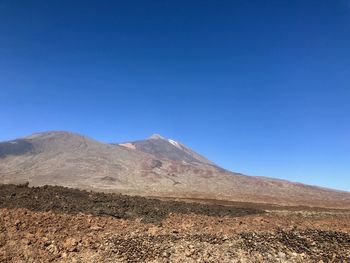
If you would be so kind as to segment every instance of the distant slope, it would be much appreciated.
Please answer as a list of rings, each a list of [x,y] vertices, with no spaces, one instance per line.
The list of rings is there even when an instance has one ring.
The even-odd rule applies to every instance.
[[[136,178],[141,171],[145,163],[151,162],[151,158],[145,154],[132,151],[124,147],[104,144],[83,136],[73,133],[56,131],[36,134],[16,140],[0,144],[0,151],[2,154],[0,161],[0,181],[5,183],[10,182],[18,182],[29,181],[32,185],[55,184],[83,188],[113,188],[115,184],[121,189],[135,189],[134,182],[128,174],[134,174]]]
[[[0,143],[0,183],[22,183],[28,181],[32,185],[58,185],[100,191],[111,191],[131,194],[174,197],[217,199],[256,202],[265,202],[289,205],[305,205],[350,208],[350,193],[316,187],[280,180],[248,176],[229,172],[216,166],[211,162],[183,145],[159,136],[154,136],[143,141],[132,142],[120,145],[105,144],[75,133],[59,131],[54,131],[35,134],[24,138]]]

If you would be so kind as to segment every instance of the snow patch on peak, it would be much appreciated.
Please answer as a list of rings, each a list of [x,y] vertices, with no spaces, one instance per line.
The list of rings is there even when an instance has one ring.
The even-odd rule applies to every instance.
[[[148,138],[150,139],[165,139],[165,138],[158,134],[153,134],[153,135]]]
[[[181,149],[181,147],[179,143],[171,139],[167,139],[169,140],[167,141],[176,147],[180,149]]]

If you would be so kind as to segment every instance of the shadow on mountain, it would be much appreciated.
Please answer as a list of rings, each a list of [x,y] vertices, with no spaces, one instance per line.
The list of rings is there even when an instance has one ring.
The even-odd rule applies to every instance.
[[[33,151],[33,145],[29,141],[21,139],[19,139],[17,140],[5,142],[0,143],[0,158],[4,158],[10,155],[14,155],[16,156],[25,154]]]

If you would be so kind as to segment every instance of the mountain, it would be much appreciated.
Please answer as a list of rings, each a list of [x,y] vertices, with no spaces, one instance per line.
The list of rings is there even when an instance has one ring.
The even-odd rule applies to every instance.
[[[154,134],[146,140],[141,140],[132,142],[128,142],[119,144],[121,146],[127,147],[131,149],[135,149],[143,152],[151,154],[156,157],[162,159],[164,158],[169,160],[178,161],[184,163],[199,163],[211,165],[216,165],[204,157],[195,152],[191,149],[180,143],[176,141],[171,139],[167,139],[158,134]]]
[[[116,144],[106,144],[75,133],[60,131],[37,133],[30,136],[0,143],[0,183],[23,183],[27,181],[33,186],[49,184],[99,191],[119,192],[128,194],[165,197],[212,199],[253,202],[264,202],[287,205],[302,205],[350,208],[350,193],[274,179],[242,175],[225,170],[178,142],[155,135],[145,140]]]

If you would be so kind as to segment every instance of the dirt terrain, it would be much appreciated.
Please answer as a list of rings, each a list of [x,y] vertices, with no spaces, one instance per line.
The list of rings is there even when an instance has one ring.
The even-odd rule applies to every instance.
[[[171,213],[189,214],[190,213],[207,215],[212,216],[231,216],[235,217],[253,214],[263,213],[265,211],[252,208],[244,208],[216,205],[201,204],[170,201],[163,201],[135,196],[134,197],[118,194],[109,194],[85,191],[57,186],[29,187],[25,184],[23,185],[0,185],[0,208],[24,208],[36,211],[51,211],[59,213],[68,213],[72,214],[83,213],[99,216],[109,216],[120,219],[132,219],[139,218],[143,222],[151,222],[155,223],[159,222],[165,218]]]
[[[250,204],[243,207],[241,203],[226,205],[212,205],[151,199],[113,194],[96,193],[66,188],[49,186],[32,188],[26,186],[0,185],[0,262],[350,262],[350,211],[305,208],[264,206]]]

